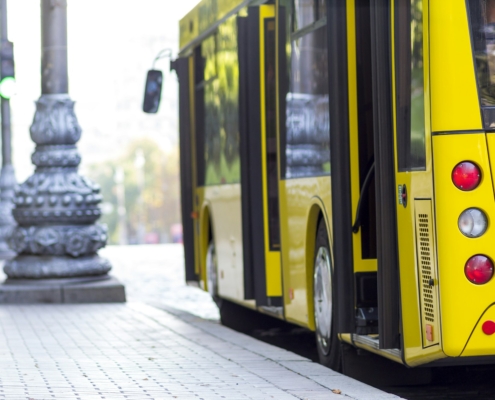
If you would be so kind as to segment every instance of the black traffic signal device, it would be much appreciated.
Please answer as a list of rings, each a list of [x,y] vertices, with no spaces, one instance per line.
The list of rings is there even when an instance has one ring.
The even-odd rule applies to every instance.
[[[15,92],[15,73],[14,60],[13,43],[6,40],[0,42],[0,95],[4,98],[9,99]]]

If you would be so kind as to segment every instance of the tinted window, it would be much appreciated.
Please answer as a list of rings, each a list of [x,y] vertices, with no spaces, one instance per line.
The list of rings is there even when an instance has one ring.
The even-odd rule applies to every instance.
[[[484,106],[495,106],[495,2],[488,0],[470,0],[469,4],[472,34],[473,43],[479,88],[481,103]]]
[[[279,0],[279,10],[281,31],[279,61],[280,77],[279,81],[280,127],[280,176],[284,178],[325,175],[330,173],[330,130],[328,84],[328,61],[326,15],[326,0],[307,0],[303,1],[289,0]]]
[[[291,53],[289,65],[289,80],[288,91],[286,95],[286,123],[285,178],[322,175],[330,173],[330,141],[329,118],[327,34],[326,25],[291,41]]]
[[[423,0],[396,0],[396,74],[397,96],[397,138],[399,171],[415,169],[424,169],[426,165],[425,140],[424,86],[423,39]]]
[[[317,17],[316,13],[316,9],[314,0],[294,0],[295,11],[294,26],[294,30],[299,29],[316,21]]]
[[[204,81],[198,85],[198,89],[204,90],[204,184],[211,185],[230,183],[240,182],[239,146],[239,128],[238,91],[239,75],[237,49],[237,29],[234,17],[219,26],[217,33],[202,42],[202,57],[204,61]]]
[[[292,30],[293,32],[305,27],[315,22],[322,17],[326,16],[326,0],[292,0],[287,2],[292,11]]]
[[[278,151],[276,129],[276,63],[275,18],[265,19],[264,28],[265,35],[264,40],[265,52],[264,56],[265,62],[264,78],[265,86],[265,106],[266,116],[265,121],[266,133],[265,146],[267,190],[268,200],[268,223],[269,233],[268,237],[271,250],[276,250],[280,248],[279,214],[278,169],[278,159],[277,155]]]

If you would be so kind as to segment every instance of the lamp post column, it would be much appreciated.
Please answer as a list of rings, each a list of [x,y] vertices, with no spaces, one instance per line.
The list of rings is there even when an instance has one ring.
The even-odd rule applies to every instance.
[[[12,257],[16,254],[8,247],[7,239],[11,236],[16,223],[12,215],[14,191],[17,184],[11,157],[11,133],[10,110],[10,100],[1,96],[1,121],[2,143],[2,168],[0,172],[0,259],[7,259]],[[0,52],[3,62],[3,57],[8,56],[13,60],[13,54],[5,54],[5,52],[11,52],[13,48],[11,43],[8,41],[7,18],[7,0],[0,0]],[[3,68],[3,63],[0,63],[0,68]],[[0,76],[2,74],[0,69]]]
[[[102,199],[97,185],[77,173],[81,159],[76,145],[82,134],[74,110],[74,103],[68,95],[67,43],[67,0],[41,0],[42,60],[42,95],[36,103],[36,111],[30,131],[32,140],[36,143],[36,149],[31,159],[36,168],[35,173],[20,185],[15,194],[13,215],[18,224],[11,238],[10,243],[17,256],[5,264],[4,271],[10,279],[31,279],[64,278],[105,275],[112,268],[108,261],[98,256],[97,250],[105,246],[107,238],[106,227],[96,223],[101,213],[98,205]]]

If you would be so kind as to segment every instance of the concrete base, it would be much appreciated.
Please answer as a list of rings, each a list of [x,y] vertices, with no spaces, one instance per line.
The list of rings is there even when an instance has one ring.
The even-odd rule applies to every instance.
[[[48,304],[59,303],[107,303],[126,302],[125,287],[115,278],[108,275],[103,276],[78,278],[54,279],[7,279],[4,283],[0,285],[0,304],[39,304],[43,303]]]

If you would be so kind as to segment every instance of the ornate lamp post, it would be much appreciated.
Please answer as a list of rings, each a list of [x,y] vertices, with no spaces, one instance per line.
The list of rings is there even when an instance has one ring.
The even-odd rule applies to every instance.
[[[11,236],[16,223],[12,215],[14,191],[16,184],[17,184],[11,157],[11,134],[10,111],[10,99],[2,96],[0,101],[1,103],[1,120],[2,142],[2,168],[0,174],[0,259],[8,259],[16,255],[8,246],[7,239]],[[6,0],[0,0],[0,54],[1,58],[0,69],[0,75],[2,79],[5,74],[13,74],[13,45],[8,41],[7,20],[7,7]]]
[[[42,94],[36,104],[36,111],[30,131],[32,140],[37,144],[31,160],[36,167],[35,173],[16,189],[13,214],[18,224],[11,239],[11,246],[18,255],[6,263],[4,269],[9,281],[50,279],[57,278],[69,278],[86,277],[85,282],[105,277],[111,268],[110,263],[97,255],[97,250],[105,246],[107,238],[106,227],[95,223],[101,214],[98,204],[102,199],[97,185],[77,173],[81,158],[75,145],[81,136],[81,130],[74,112],[74,103],[68,95],[67,47],[67,0],[41,0],[42,34]],[[123,301],[123,286],[118,284],[120,292],[116,299],[98,297],[97,301]],[[72,279],[58,280],[66,282]]]

